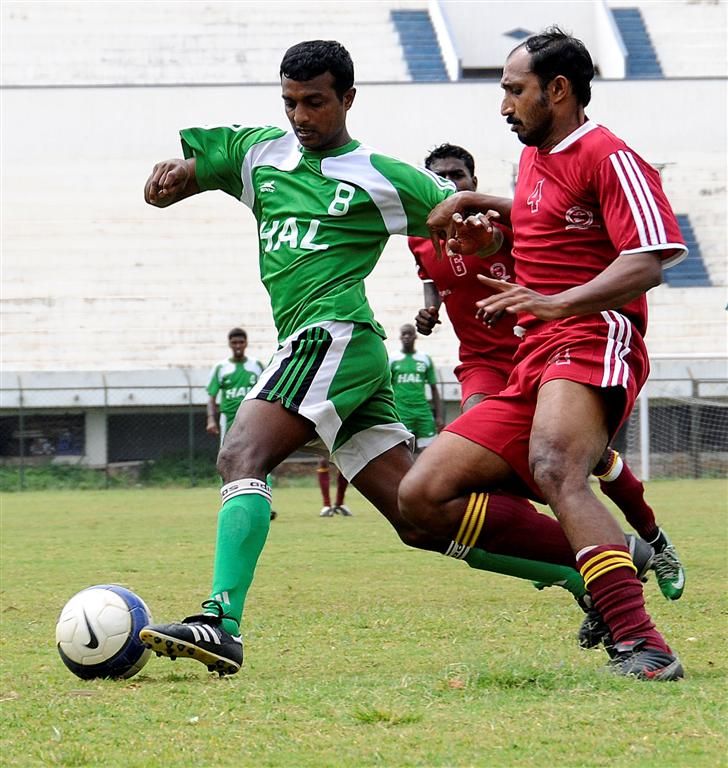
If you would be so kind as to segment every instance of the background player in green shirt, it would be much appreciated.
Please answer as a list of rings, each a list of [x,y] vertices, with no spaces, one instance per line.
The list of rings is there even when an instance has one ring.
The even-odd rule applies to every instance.
[[[219,435],[221,445],[229,427],[232,423],[243,399],[257,382],[263,370],[263,365],[257,360],[246,357],[245,353],[248,343],[246,331],[237,327],[228,332],[228,341],[232,355],[214,366],[211,372],[210,379],[207,389],[208,394],[206,431],[210,434]]]
[[[248,341],[246,331],[236,326],[228,334],[228,341],[232,356],[221,361],[213,367],[207,389],[208,394],[206,431],[210,434],[219,436],[221,445],[230,426],[233,422],[241,402],[257,381],[263,370],[263,366],[258,360],[245,357]],[[277,513],[271,508],[270,515],[271,521],[277,517]],[[272,487],[272,476],[268,475],[265,480],[268,485]]]
[[[398,414],[407,428],[415,435],[417,452],[421,451],[431,443],[444,424],[441,401],[437,387],[436,370],[431,358],[415,349],[416,330],[413,324],[405,324],[400,329],[401,351],[390,356],[390,366],[395,403]],[[429,384],[431,393],[431,405],[426,398],[425,384]]]
[[[293,132],[267,127],[214,126],[181,130],[184,157],[156,163],[145,185],[145,201],[162,208],[206,190],[222,190],[249,206],[258,221],[260,276],[270,296],[280,347],[240,408],[218,456],[218,468],[223,479],[211,595],[203,604],[204,613],[171,624],[151,625],[142,629],[139,637],[160,655],[191,657],[224,675],[238,672],[244,659],[240,626],[245,599],[269,530],[270,489],[263,478],[294,451],[315,439],[324,443],[333,460],[355,487],[391,522],[404,543],[466,560],[470,566],[488,568],[481,544],[496,554],[540,559],[569,567],[556,569],[573,575],[574,555],[558,523],[521,500],[484,493],[477,498],[481,514],[488,507],[488,525],[460,531],[465,536],[436,538],[404,520],[398,508],[398,485],[414,462],[407,443],[411,436],[395,413],[383,328],[375,321],[363,286],[391,234],[427,236],[426,217],[432,208],[455,191],[452,185],[433,174],[382,155],[350,138],[345,118],[354,100],[353,64],[345,48],[334,41],[308,41],[287,50],[280,68],[283,104]],[[530,572],[523,577],[550,580]]]

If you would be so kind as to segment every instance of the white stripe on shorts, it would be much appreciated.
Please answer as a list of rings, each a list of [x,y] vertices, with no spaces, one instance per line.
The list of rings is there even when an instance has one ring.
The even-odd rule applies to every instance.
[[[626,388],[630,373],[627,356],[631,350],[629,345],[631,341],[632,329],[631,323],[626,317],[615,311],[603,311],[601,314],[608,326],[608,333],[603,364],[603,377],[600,387],[621,386]]]

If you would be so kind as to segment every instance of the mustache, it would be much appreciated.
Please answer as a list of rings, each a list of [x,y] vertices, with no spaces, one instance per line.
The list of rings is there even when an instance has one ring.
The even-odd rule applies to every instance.
[[[506,122],[511,125],[522,125],[521,121],[514,118],[511,116],[506,117]]]

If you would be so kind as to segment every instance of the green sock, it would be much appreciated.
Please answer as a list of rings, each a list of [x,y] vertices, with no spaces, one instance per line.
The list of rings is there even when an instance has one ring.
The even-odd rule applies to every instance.
[[[255,478],[247,478],[226,484],[221,490],[223,503],[218,516],[217,535],[211,598],[220,602],[225,613],[233,618],[223,620],[222,627],[232,634],[238,634],[246,596],[253,579],[257,561],[265,543],[270,526],[270,490],[264,482]]]
[[[469,553],[464,559],[470,567],[502,574],[537,582],[536,587],[541,588],[548,586],[560,586],[566,589],[576,597],[582,597],[586,592],[582,576],[576,569],[566,566],[503,555],[495,554],[478,549],[471,549]]]

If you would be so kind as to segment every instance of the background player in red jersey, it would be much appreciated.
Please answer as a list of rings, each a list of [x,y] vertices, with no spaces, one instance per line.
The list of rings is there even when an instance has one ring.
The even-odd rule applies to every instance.
[[[507,313],[490,325],[485,325],[475,316],[474,305],[488,291],[478,279],[480,273],[498,280],[512,280],[515,268],[511,252],[512,232],[506,227],[496,224],[492,246],[467,255],[456,254],[447,259],[439,258],[430,239],[410,237],[408,241],[423,281],[425,305],[416,316],[417,330],[424,335],[429,335],[439,319],[439,308],[443,302],[458,340],[460,364],[454,369],[461,386],[461,408],[463,412],[505,388],[511,370],[518,339],[514,332],[515,314]],[[645,502],[643,485],[613,448],[608,447],[592,472],[599,478],[601,490],[618,506],[631,526],[654,547],[656,553],[653,565],[660,589],[666,598],[676,601],[682,594],[685,582],[684,570],[674,547],[665,533],[657,524],[653,509]],[[464,148],[445,143],[434,149],[425,159],[425,167],[454,183],[459,191],[474,191],[478,188],[473,156]],[[582,645],[590,646],[602,638],[589,631],[595,617],[588,615],[583,628]]]
[[[526,147],[522,154],[513,202],[500,207],[513,226],[515,282],[480,278],[494,294],[478,302],[481,320],[489,324],[502,312],[516,313],[523,333],[507,388],[466,412],[447,428],[400,484],[400,508],[411,521],[447,535],[464,527],[460,503],[477,487],[529,489],[532,496],[546,500],[561,522],[589,591],[613,638],[611,666],[618,674],[673,681],[683,676],[683,668],[647,614],[641,585],[628,558],[618,523],[590,489],[588,478],[609,442],[629,414],[650,367],[642,337],[646,328],[646,290],[660,283],[662,267],[684,258],[686,251],[673,213],[663,193],[657,172],[610,132],[587,119],[584,111],[590,100],[594,66],[584,44],[555,27],[528,39],[509,54],[501,82],[504,93],[501,112]],[[465,191],[440,204],[428,219],[437,238],[449,233],[448,246],[457,253],[471,252],[492,242],[494,228],[482,214],[496,201]],[[475,207],[481,214],[463,220]]]
[[[351,517],[352,513],[348,506],[344,504],[345,494],[349,484],[345,476],[336,468],[336,491],[335,502],[332,506],[330,495],[330,462],[328,457],[321,457],[318,461],[316,472],[317,474],[317,479],[321,493],[323,506],[319,514],[320,517],[332,517],[337,514],[346,517]]]

